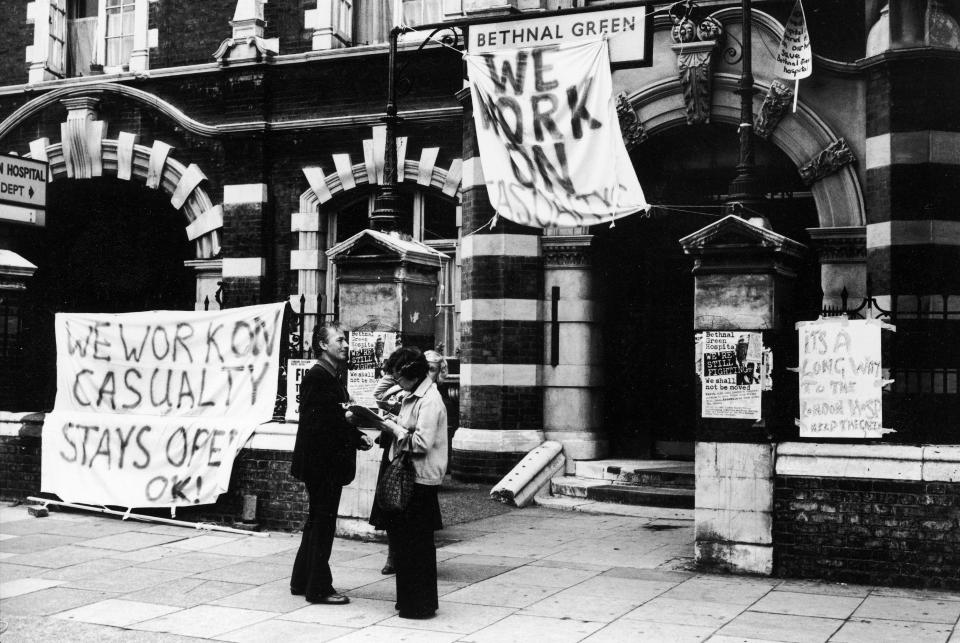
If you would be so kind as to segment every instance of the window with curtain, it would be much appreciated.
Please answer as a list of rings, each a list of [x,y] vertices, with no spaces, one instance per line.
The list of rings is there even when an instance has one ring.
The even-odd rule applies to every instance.
[[[106,0],[106,57],[105,64],[109,67],[128,65],[133,45],[135,0]]]
[[[393,2],[389,0],[356,0],[356,7],[353,13],[354,17],[354,44],[361,45],[385,42],[388,40],[389,32],[392,27],[392,10]]]

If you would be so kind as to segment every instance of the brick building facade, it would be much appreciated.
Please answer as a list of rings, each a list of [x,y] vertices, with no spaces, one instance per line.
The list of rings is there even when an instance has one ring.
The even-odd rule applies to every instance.
[[[735,93],[744,38],[738,4],[701,1],[698,11],[723,26],[717,40],[678,41],[667,3],[646,4],[652,42],[650,65],[614,70],[613,81],[624,138],[652,210],[608,226],[543,230],[497,221],[485,189],[461,58],[436,42],[417,52],[423,33],[402,39],[398,153],[406,232],[447,255],[439,276],[436,343],[448,356],[459,359],[459,416],[452,444],[451,471],[463,479],[495,481],[545,438],[562,442],[568,459],[657,457],[697,459],[698,553],[702,562],[747,571],[805,576],[828,564],[831,578],[923,584],[930,564],[957,574],[950,550],[960,530],[957,440],[960,290],[956,270],[960,181],[960,2],[824,2],[806,7],[815,54],[813,75],[800,83],[798,109],[791,111],[793,86],[777,80],[773,58],[793,2],[756,1],[752,15],[757,167],[773,233],[798,244],[793,293],[781,327],[764,331],[778,345],[776,409],[765,424],[699,422],[692,335],[703,327],[694,319],[692,262],[679,243],[719,222],[735,170],[739,99]],[[52,312],[216,307],[304,299],[307,332],[319,317],[337,315],[336,270],[324,251],[365,227],[383,171],[389,3],[294,0],[130,0],[103,2],[36,0],[13,3],[0,22],[0,151],[49,162],[51,177],[45,227],[0,221],[0,245],[35,268],[0,267],[6,318],[5,364],[0,367],[0,441],[5,499],[39,491],[38,417],[52,405]],[[868,445],[801,441],[791,421],[797,386],[786,368],[795,349],[794,321],[815,319],[823,307],[856,307],[868,297],[899,326],[884,358],[893,382],[885,396],[884,415],[898,431]],[[284,465],[297,426],[273,422],[238,460],[231,489],[209,515],[235,515],[243,492],[257,492],[264,526],[296,529],[304,500]],[[402,0],[406,23],[460,23],[540,11],[549,3],[515,0],[505,4]],[[887,512],[901,522],[881,525],[873,519]],[[881,568],[883,562],[903,561],[901,573]],[[583,2],[560,2],[560,9],[583,9]]]

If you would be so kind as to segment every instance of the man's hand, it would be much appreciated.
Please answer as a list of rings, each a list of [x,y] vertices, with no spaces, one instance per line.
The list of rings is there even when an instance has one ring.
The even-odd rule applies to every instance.
[[[361,443],[358,449],[365,451],[370,449],[373,447],[374,443],[373,439],[368,436],[365,432],[361,437]]]

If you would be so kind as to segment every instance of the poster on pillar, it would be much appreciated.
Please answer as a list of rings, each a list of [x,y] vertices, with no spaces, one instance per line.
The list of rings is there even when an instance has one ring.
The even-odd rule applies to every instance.
[[[363,331],[349,331],[347,335],[349,346],[347,370],[347,388],[351,398],[355,404],[371,408],[377,407],[373,392],[383,373],[383,363],[398,346],[396,331],[379,332]]]
[[[472,94],[475,128],[482,169],[490,201],[497,215],[526,226],[543,227],[587,226],[611,221],[649,208],[623,142],[613,97],[607,40],[592,41],[500,50],[465,56]]]
[[[877,320],[848,320],[845,316],[798,323],[799,357],[799,437],[826,438],[878,438],[893,430],[882,428],[882,387],[887,382],[883,379],[881,359],[881,328],[894,328]]]
[[[152,311],[118,314],[60,313],[56,315],[57,392],[54,410],[46,415],[42,431],[41,491],[58,495],[63,501],[134,508],[179,506],[214,503],[228,487],[234,459],[257,426],[272,419],[277,394],[284,305],[280,303],[216,311]]]
[[[701,414],[703,418],[760,419],[762,392],[765,388],[764,383],[765,368],[763,363],[764,351],[762,344],[762,333],[742,331],[707,331],[702,334],[701,342],[702,346],[698,352],[701,362]]]

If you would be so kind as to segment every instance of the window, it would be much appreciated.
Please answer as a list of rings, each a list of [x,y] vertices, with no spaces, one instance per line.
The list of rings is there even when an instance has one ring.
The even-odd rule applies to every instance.
[[[149,2],[156,0],[35,0],[29,4],[28,21],[34,25],[34,43],[27,51],[29,70],[28,83],[35,83],[53,79],[126,71],[144,71],[149,68],[149,48],[156,40],[156,31],[148,29]]]
[[[402,0],[402,21],[404,25],[415,27],[421,25],[436,23],[442,21],[443,17],[442,7],[440,0]]]
[[[456,202],[426,192],[411,192],[402,190],[399,195],[401,200],[401,209],[413,215],[400,222],[400,229],[428,246],[446,254],[448,259],[443,262],[438,277],[438,308],[435,319],[435,347],[448,356],[456,355],[459,348],[459,314],[460,264],[458,256],[459,242],[459,207]],[[336,212],[329,214],[327,229],[327,248],[347,239],[368,227],[370,213],[374,207],[375,200],[372,194],[342,207]],[[327,267],[327,279],[325,301],[334,303],[336,278],[335,267],[331,261]],[[332,306],[328,306],[327,313],[333,313]]]
[[[106,27],[105,31],[106,47],[105,67],[112,67],[125,66],[129,65],[130,57],[133,47],[135,1],[131,0],[106,0]]]

